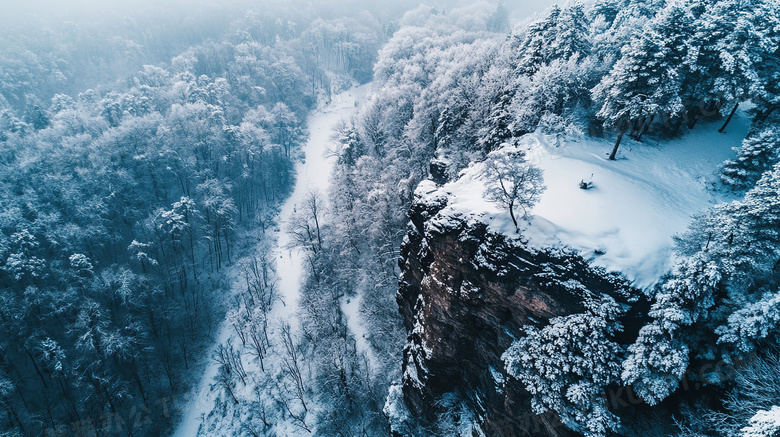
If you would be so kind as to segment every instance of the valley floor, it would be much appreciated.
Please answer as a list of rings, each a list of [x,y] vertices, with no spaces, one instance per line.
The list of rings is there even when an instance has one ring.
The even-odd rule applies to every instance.
[[[363,85],[333,96],[331,101],[320,106],[307,121],[309,139],[301,152],[303,158],[296,166],[296,182],[293,192],[282,207],[271,232],[257,238],[261,242],[255,250],[258,257],[266,255],[275,261],[277,282],[276,287],[277,298],[271,310],[269,324],[274,330],[287,323],[293,332],[299,330],[297,314],[302,282],[306,275],[306,261],[302,252],[293,247],[293,237],[287,229],[287,224],[311,192],[319,192],[325,199],[335,158],[329,153],[333,146],[332,135],[339,122],[350,117],[357,109],[366,96],[370,85]],[[220,365],[211,357],[203,357],[208,363],[199,383],[189,399],[182,406],[182,418],[172,437],[191,437],[201,435],[213,436],[217,429],[220,435],[233,435],[229,423],[219,427],[207,426],[206,421],[219,421],[219,414],[211,414],[217,406],[217,400],[223,390],[214,384]],[[229,342],[241,344],[233,328],[228,322],[223,322],[212,350]],[[344,311],[349,318],[348,325],[351,330],[363,331],[356,311]],[[253,360],[247,360],[244,364],[248,373],[259,372],[259,365]],[[234,287],[244,286],[238,271],[234,266]],[[260,388],[246,386],[243,390],[248,398],[253,397],[253,391]],[[301,429],[290,427],[285,435],[292,435]],[[358,345],[368,346],[357,331]],[[273,241],[270,251],[265,241]],[[345,304],[347,308],[358,307],[354,305]]]

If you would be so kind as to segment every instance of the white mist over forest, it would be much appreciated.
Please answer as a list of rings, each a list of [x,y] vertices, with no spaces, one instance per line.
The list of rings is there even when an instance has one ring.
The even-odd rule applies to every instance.
[[[398,14],[422,4],[444,9],[449,9],[477,4],[490,5],[496,3],[464,0],[432,0],[424,2],[409,0],[388,1],[368,0],[284,0],[276,2],[267,2],[263,0],[234,0],[224,1],[202,0],[191,1],[181,0],[164,0],[160,1],[146,0],[79,0],[75,1],[57,0],[6,0],[3,5],[3,13],[0,17],[5,29],[31,25],[55,25],[62,22],[71,21],[76,23],[120,18],[181,17],[200,15],[200,11],[210,11],[219,15],[228,11],[234,13],[241,11],[275,9],[286,10],[292,13],[309,13],[313,10],[320,18],[333,18],[353,15],[362,11],[369,11],[381,14]],[[508,17],[513,23],[541,12],[555,2],[547,0],[528,1],[516,0],[501,1],[509,13]]]

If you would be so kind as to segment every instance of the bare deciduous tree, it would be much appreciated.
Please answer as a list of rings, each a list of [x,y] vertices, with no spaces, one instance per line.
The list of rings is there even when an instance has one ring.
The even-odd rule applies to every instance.
[[[508,209],[515,228],[519,231],[519,227],[515,211],[518,207],[522,212],[522,218],[527,218],[531,209],[538,201],[545,187],[543,183],[542,170],[534,166],[526,160],[525,151],[505,143],[497,150],[490,153],[485,161],[485,171],[483,178],[485,185],[485,195],[488,200]]]

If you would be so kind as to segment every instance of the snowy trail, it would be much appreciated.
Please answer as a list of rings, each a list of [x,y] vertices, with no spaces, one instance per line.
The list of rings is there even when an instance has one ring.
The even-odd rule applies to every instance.
[[[369,85],[363,85],[346,91],[333,97],[330,103],[317,109],[307,120],[309,139],[303,148],[304,160],[296,164],[296,182],[292,193],[281,208],[276,221],[277,225],[276,234],[268,236],[276,241],[271,252],[276,262],[276,268],[279,281],[277,285],[280,301],[271,311],[272,324],[287,323],[295,330],[297,326],[296,312],[300,295],[301,280],[306,274],[305,260],[299,250],[289,248],[292,238],[286,227],[290,219],[310,191],[315,190],[325,196],[329,186],[329,179],[336,158],[326,156],[332,145],[331,136],[338,123],[354,114],[368,92]],[[175,427],[172,437],[192,437],[197,436],[206,416],[211,412],[215,404],[215,393],[210,389],[220,366],[213,360],[209,360],[198,385],[187,402],[182,405],[184,410],[180,423]],[[357,305],[348,313],[348,325],[358,339],[359,346],[370,348],[361,334],[363,325],[357,320]],[[235,337],[235,333],[228,323],[222,322],[216,341],[209,352],[209,357],[217,346]],[[353,299],[353,305],[359,304],[359,299]],[[368,355],[370,350],[364,350]]]
[[[210,395],[211,391],[211,386],[219,368],[215,361],[210,359],[211,355],[219,344],[226,342],[231,337],[231,330],[227,323],[221,323],[220,329],[217,339],[209,351],[209,358],[206,367],[196,390],[192,392],[193,396],[185,405],[181,421],[174,430],[172,437],[192,437],[197,435],[202,421],[202,417],[210,412],[214,404],[213,399]]]
[[[368,85],[363,85],[335,96],[330,104],[318,111],[308,119],[308,125],[310,137],[304,149],[305,160],[296,165],[296,183],[293,192],[283,206],[278,217],[279,229],[274,256],[279,279],[278,292],[283,303],[282,307],[274,310],[278,316],[294,328],[296,324],[295,312],[297,311],[300,294],[301,279],[305,276],[305,261],[300,250],[289,248],[293,236],[285,229],[292,216],[311,191],[318,191],[323,197],[327,194],[330,176],[336,157],[326,156],[332,145],[331,136],[339,121],[346,119],[355,112],[366,93]]]
[[[357,350],[365,355],[372,370],[379,369],[379,363],[373,350],[369,344],[367,339],[368,335],[368,330],[361,317],[359,310],[363,297],[362,293],[359,290],[358,294],[350,299],[343,301],[341,307],[346,319],[348,328],[353,334],[355,338]]]

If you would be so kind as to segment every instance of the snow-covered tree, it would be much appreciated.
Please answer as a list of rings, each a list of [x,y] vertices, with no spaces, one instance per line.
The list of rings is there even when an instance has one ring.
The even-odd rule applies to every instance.
[[[632,40],[631,44],[624,49],[622,57],[611,70],[593,90],[593,98],[601,107],[597,115],[607,126],[615,128],[620,132],[610,159],[614,159],[624,133],[631,130],[638,138],[645,131],[655,116],[660,115],[670,119],[680,118],[684,110],[683,102],[680,96],[684,73],[681,69],[682,62],[685,55],[685,30],[691,25],[693,18],[684,0],[676,0],[669,3],[650,21],[645,25],[643,33]]]
[[[577,2],[573,2],[562,9],[559,16],[557,26],[556,37],[551,46],[547,48],[549,51],[548,58],[548,62],[559,59],[564,60],[571,59],[574,55],[584,59],[590,52],[591,44],[588,33],[590,25],[588,18],[585,12],[583,4]]]
[[[780,406],[773,406],[770,411],[762,410],[757,412],[749,421],[746,427],[742,428],[740,435],[742,437],[772,437],[780,434]]]
[[[620,382],[620,358],[624,349],[614,341],[614,335],[623,329],[618,319],[625,312],[623,307],[610,298],[586,298],[586,312],[550,319],[549,324],[542,327],[528,326],[524,328],[525,336],[515,341],[502,357],[509,375],[519,381],[532,396],[532,410],[540,415],[550,410],[555,411],[565,425],[588,436],[605,436],[616,430],[619,423],[617,418],[609,411],[604,393],[606,387]]]
[[[546,117],[556,117],[560,120],[570,119],[568,123],[564,121],[558,126],[548,131],[564,131],[579,120],[580,111],[590,105],[590,89],[598,79],[599,68],[594,64],[594,59],[589,57],[583,59],[576,55],[567,60],[557,59],[543,66],[531,77],[521,77],[516,85],[523,91],[515,94],[512,99],[509,109],[512,115],[513,121],[510,127],[513,132],[532,132],[539,126],[542,119]]]
[[[753,353],[759,345],[766,341],[776,338],[780,324],[780,293],[776,292],[767,292],[758,300],[748,304],[729,315],[726,323],[715,330],[719,337],[717,342],[729,345],[737,351],[737,355]]]
[[[751,68],[743,68],[754,73],[749,76],[751,99],[759,105],[760,113],[757,117],[759,121],[764,120],[780,106],[780,3],[776,0],[756,0],[753,7],[745,11],[742,18],[749,23],[749,27],[746,31],[747,40],[745,46],[747,53],[743,52],[748,61]]]
[[[737,158],[724,163],[720,179],[727,185],[737,190],[749,189],[756,183],[765,172],[773,167],[780,159],[780,129],[774,126],[768,126],[759,132],[745,139],[740,147],[735,149],[737,153]]]
[[[559,6],[553,5],[546,12],[544,17],[530,25],[527,29],[523,29],[524,33],[522,37],[514,37],[520,40],[517,49],[516,62],[520,72],[529,75],[535,73],[538,68],[544,63],[549,61],[550,57],[548,52],[549,48],[553,46],[554,41],[556,41],[561,10]]]
[[[489,153],[484,163],[485,169],[484,177],[485,187],[485,195],[488,200],[496,203],[507,209],[515,227],[519,231],[519,226],[516,215],[516,209],[521,212],[521,218],[528,218],[533,207],[538,201],[545,188],[543,184],[542,170],[534,166],[527,161],[524,151],[516,146],[506,144],[497,150]]]
[[[236,225],[234,216],[238,213],[234,202],[229,195],[231,187],[226,182],[213,179],[208,179],[196,187],[203,198],[202,202],[205,212],[205,216],[207,223],[207,233],[212,250],[211,254],[216,260],[217,269],[221,268],[223,261],[223,242],[228,261],[230,261],[231,251],[230,245],[231,237]]]
[[[690,259],[682,259],[676,266],[672,273],[672,279],[663,284],[650,311],[650,316],[655,319],[640,330],[637,340],[628,349],[629,354],[622,366],[622,379],[624,383],[633,387],[636,393],[651,405],[656,404],[674,392],[687,370],[689,361],[689,348],[684,339],[684,330],[705,318],[714,304],[715,293],[722,277],[717,264],[711,261],[705,256],[697,256]]]
[[[689,48],[685,60],[686,71],[685,96],[694,104],[699,105],[709,102],[718,101],[725,107],[730,109],[746,97],[748,89],[748,79],[750,72],[744,70],[751,67],[745,56],[746,28],[745,14],[749,8],[737,1],[727,0],[710,3],[693,4],[695,14],[699,8],[701,12],[696,18],[686,43]]]
[[[759,437],[774,437],[780,429],[780,421],[778,421],[780,410],[780,390],[776,382],[777,375],[780,370],[780,361],[776,350],[770,350],[757,354],[753,354],[749,357],[742,360],[739,366],[734,368],[732,386],[724,396],[722,411],[707,411],[703,414],[699,413],[704,422],[701,427],[715,435],[724,436]]]
[[[595,3],[593,7],[587,10],[592,22],[591,31],[592,46],[591,53],[601,62],[606,64],[607,68],[611,67],[615,60],[620,58],[622,50],[635,38],[642,34],[645,26],[658,12],[666,3],[662,0],[603,0]]]
[[[11,252],[5,261],[5,265],[3,268],[13,276],[15,280],[20,281],[26,278],[30,279],[40,277],[43,273],[46,261],[36,256],[35,251],[39,246],[38,240],[27,229],[23,229],[13,234],[10,239]]]

